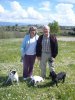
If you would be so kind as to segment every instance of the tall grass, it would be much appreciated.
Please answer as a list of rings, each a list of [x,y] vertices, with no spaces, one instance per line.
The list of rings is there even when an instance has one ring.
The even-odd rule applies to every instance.
[[[5,31],[1,30],[3,31],[0,30],[0,39],[4,39],[15,38],[23,38],[25,36],[26,32],[13,31]]]
[[[23,81],[22,76],[23,67],[22,66],[22,62],[20,62],[20,56],[21,56],[20,52],[20,48],[22,40],[23,39],[0,39],[0,100],[74,100],[75,98],[75,42],[58,42],[59,48],[59,53],[55,60],[55,69],[57,73],[61,71],[65,71],[67,76],[66,75],[66,80],[64,84],[60,83],[59,82],[58,87],[54,85],[55,86],[51,86],[50,81],[51,83],[51,79],[45,79],[45,82],[43,83],[38,84],[37,87],[30,86],[26,81]],[[11,69],[16,69],[19,75],[19,85],[16,84],[12,85],[4,85],[2,84],[6,81],[8,73],[10,70]],[[40,72],[39,63],[37,60],[34,67],[33,75],[40,75]],[[49,75],[49,69],[47,66],[47,78]]]

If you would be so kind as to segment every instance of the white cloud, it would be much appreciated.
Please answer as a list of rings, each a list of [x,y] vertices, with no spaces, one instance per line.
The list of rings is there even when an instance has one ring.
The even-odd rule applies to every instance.
[[[20,4],[18,3],[20,2],[14,1],[12,2],[11,3],[11,8],[15,11],[16,10],[17,11],[22,10],[22,8]]]
[[[13,15],[17,18],[19,17],[24,19],[25,18],[29,18],[32,19],[30,18],[35,19],[42,19],[43,18],[41,14],[32,7],[28,7],[27,9],[22,8],[22,6],[16,1],[12,2],[11,1],[11,6],[13,11]]]
[[[1,14],[1,16],[0,16],[0,21],[11,21],[12,23],[14,20],[15,22],[27,22],[28,21],[29,22],[30,21],[31,22],[31,21],[35,21],[36,20],[37,23],[38,20],[42,20],[43,18],[42,14],[35,10],[33,7],[28,7],[27,9],[25,9],[18,2],[14,1],[10,3],[10,6],[12,9],[3,13],[3,14]],[[28,20],[29,20],[29,21]],[[31,20],[31,21],[30,20]]]
[[[39,5],[41,5],[40,9],[43,10],[49,11],[50,9],[50,2],[48,1],[44,1]]]
[[[53,21],[54,20],[58,21],[59,25],[75,25],[75,12],[73,10],[73,5],[72,4],[68,4],[60,3],[61,4],[57,4],[54,9],[57,10],[55,12],[51,12],[47,13],[45,12],[44,16],[45,16],[46,19],[47,17],[46,22],[48,23]]]
[[[69,14],[69,15],[73,13],[74,13],[73,10],[73,5],[71,4],[67,4],[62,3],[58,4],[55,8],[57,13],[60,14],[64,15]]]
[[[61,3],[57,4],[54,8],[53,6],[54,11],[56,12],[53,12],[53,10],[50,10],[51,9],[50,6],[51,8],[50,2],[46,1],[42,3],[42,7],[43,7],[45,11],[40,10],[40,11],[35,9],[34,7],[27,7],[26,9],[21,6],[19,2],[15,1],[13,1],[12,3],[11,1],[10,7],[13,8],[8,10],[8,11],[4,9],[2,5],[0,5],[0,21],[4,21],[19,22],[33,23],[36,24],[36,23],[40,24],[38,23],[42,24],[46,24],[52,22],[54,20],[59,21],[57,22],[61,25],[75,25],[75,13],[73,7],[75,6],[72,4],[67,4]],[[49,9],[49,11],[47,10]]]
[[[13,11],[13,15],[17,16],[18,18],[18,16],[23,18],[27,18],[28,16],[26,10],[22,8],[22,7],[19,2],[15,1],[11,2],[11,7]]]
[[[4,11],[4,9],[2,5],[0,5],[0,13],[3,13]]]
[[[69,4],[67,3],[74,4],[75,4],[75,0],[58,0],[56,1],[62,3],[66,3]]]
[[[70,25],[75,25],[75,12],[73,10],[73,5],[71,4],[65,4],[61,3],[57,5],[55,9],[56,9],[56,15],[57,15],[60,16],[58,20],[60,24],[62,24],[67,25],[65,24]],[[57,17],[55,19],[59,17],[55,16]]]
[[[37,11],[32,7],[29,7],[27,10],[27,11],[29,18],[39,19],[39,20],[43,19],[43,16]]]

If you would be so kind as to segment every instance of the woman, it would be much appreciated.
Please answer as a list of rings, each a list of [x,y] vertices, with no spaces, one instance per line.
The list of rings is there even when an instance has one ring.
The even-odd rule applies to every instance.
[[[36,45],[38,37],[38,35],[36,33],[36,27],[32,27],[34,26],[30,27],[29,32],[29,34],[25,36],[23,42],[22,41],[21,51],[23,63],[23,79],[26,80],[27,78],[32,76],[33,69],[34,61],[35,63],[36,53]]]

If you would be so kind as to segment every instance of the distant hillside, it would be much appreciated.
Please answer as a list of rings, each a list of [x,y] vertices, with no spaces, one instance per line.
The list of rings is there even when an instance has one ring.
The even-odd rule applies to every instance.
[[[28,25],[26,23],[22,23],[10,22],[0,22],[0,26],[13,26],[17,24],[20,26],[23,25]]]

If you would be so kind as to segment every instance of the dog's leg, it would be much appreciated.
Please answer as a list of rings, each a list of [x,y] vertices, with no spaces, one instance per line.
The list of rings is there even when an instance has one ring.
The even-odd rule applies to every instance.
[[[58,79],[55,79],[56,86],[58,86]]]
[[[7,84],[9,81],[10,79],[9,76],[5,83]]]
[[[17,84],[19,82],[19,78],[17,78]]]
[[[19,77],[17,80],[17,84],[19,85]]]
[[[65,81],[65,75],[63,78],[63,84]]]
[[[11,84],[13,85],[13,80],[11,80]]]
[[[56,86],[58,86],[58,82],[56,80],[55,84],[56,82]]]

